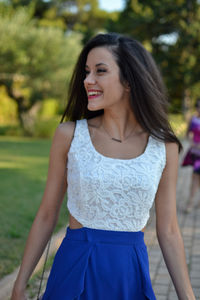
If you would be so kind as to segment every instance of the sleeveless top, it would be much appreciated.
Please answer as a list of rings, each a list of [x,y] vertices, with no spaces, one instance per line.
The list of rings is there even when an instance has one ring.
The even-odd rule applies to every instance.
[[[68,160],[67,165],[68,171],[67,175],[68,185],[68,191],[67,189],[68,199],[67,206],[70,213],[73,217],[85,227],[96,229],[122,231],[139,231],[143,229],[149,218],[149,211],[152,206],[158,186],[166,161],[166,154],[165,143],[157,140],[149,135],[147,146],[143,154],[131,159],[119,159],[107,157],[99,153],[92,144],[88,127],[87,119],[77,121],[73,139],[68,154]]]

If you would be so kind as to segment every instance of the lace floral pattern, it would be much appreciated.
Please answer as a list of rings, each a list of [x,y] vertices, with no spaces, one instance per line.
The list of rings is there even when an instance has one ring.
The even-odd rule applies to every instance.
[[[92,143],[86,119],[77,121],[75,132],[68,155],[68,173],[67,177],[68,181],[68,201],[67,205],[70,212],[84,227],[107,230],[124,231],[140,231],[146,224],[149,218],[149,211],[152,206],[158,186],[166,161],[165,144],[157,140],[150,136],[144,153],[137,157],[132,159],[119,159],[106,157],[96,151]]]

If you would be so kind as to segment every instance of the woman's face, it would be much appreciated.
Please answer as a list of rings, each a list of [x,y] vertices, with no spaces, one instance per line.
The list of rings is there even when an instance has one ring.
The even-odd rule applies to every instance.
[[[86,90],[88,98],[88,109],[92,111],[109,108],[121,104],[127,100],[129,101],[129,95],[130,93],[128,85],[127,86],[123,85],[120,81],[119,75],[120,71],[118,66],[111,52],[107,48],[103,47],[98,47],[92,49],[89,53],[87,59],[85,68],[86,76],[84,82],[84,86]]]

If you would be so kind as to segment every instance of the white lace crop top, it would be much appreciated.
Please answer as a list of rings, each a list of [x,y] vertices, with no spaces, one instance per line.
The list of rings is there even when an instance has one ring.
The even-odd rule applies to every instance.
[[[83,119],[76,122],[76,126],[73,139],[68,154],[68,161],[67,165],[68,171],[67,175],[68,183],[68,199],[67,206],[70,213],[73,217],[85,227],[96,229],[123,231],[140,231],[146,224],[149,218],[149,212],[154,200],[160,179],[166,162],[165,143],[161,142],[150,136],[144,153],[137,157],[132,159],[119,159],[107,157],[97,152],[92,143],[88,127],[87,120]]]

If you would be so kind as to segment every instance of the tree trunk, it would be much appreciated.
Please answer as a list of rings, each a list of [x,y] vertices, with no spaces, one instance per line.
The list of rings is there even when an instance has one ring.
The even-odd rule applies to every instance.
[[[18,119],[20,126],[22,129],[25,135],[29,135],[27,136],[33,135],[34,126],[38,111],[41,105],[41,104],[37,102],[33,105],[25,105],[25,100],[24,96],[19,89],[14,89],[13,86],[13,79],[8,80],[0,80],[0,84],[4,85],[6,88],[7,93],[9,97],[16,101],[17,105],[17,109]]]
[[[30,108],[28,109],[24,109],[23,106],[21,107],[20,101],[17,101],[18,107],[18,118],[20,125],[23,130],[25,134],[25,135],[32,136],[34,132],[34,127],[38,112],[41,106],[41,103],[37,102]]]
[[[188,88],[186,88],[183,93],[182,102],[182,111],[184,118],[187,121],[185,122],[189,122],[189,120],[191,116],[192,105],[191,101],[190,92]]]

